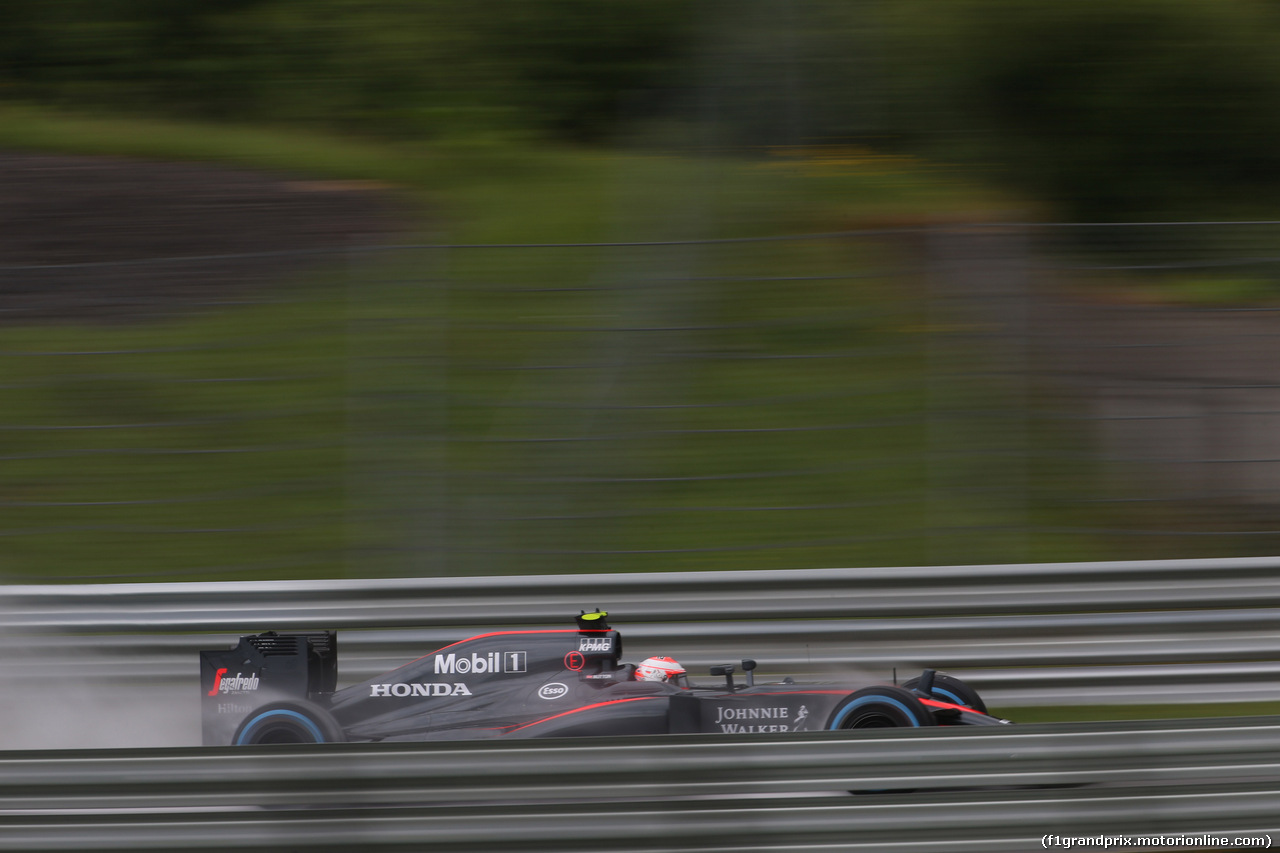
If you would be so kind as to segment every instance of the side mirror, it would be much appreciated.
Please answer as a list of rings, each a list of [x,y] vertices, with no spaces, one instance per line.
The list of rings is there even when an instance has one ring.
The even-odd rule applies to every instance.
[[[725,676],[728,690],[733,691],[735,688],[733,677],[735,670],[734,665],[720,665],[711,667],[709,671],[712,676]]]
[[[932,669],[924,669],[915,687],[916,691],[926,696],[932,696],[933,683],[936,671]]]

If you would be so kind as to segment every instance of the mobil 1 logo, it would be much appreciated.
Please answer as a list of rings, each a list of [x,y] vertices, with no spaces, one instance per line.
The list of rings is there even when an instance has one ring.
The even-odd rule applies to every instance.
[[[485,675],[523,673],[527,672],[527,651],[492,651],[485,653],[474,652],[469,655],[452,653],[445,655],[437,654],[434,660],[434,674],[462,674]]]

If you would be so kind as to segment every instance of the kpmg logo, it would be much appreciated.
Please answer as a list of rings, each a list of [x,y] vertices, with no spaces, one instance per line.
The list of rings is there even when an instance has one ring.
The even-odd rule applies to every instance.
[[[608,637],[584,637],[579,640],[578,652],[587,653],[610,653],[613,649],[612,639]]]
[[[230,677],[226,676],[227,668],[218,668],[215,673],[214,682],[207,695],[212,697],[221,694],[242,694],[248,692],[256,691],[259,687],[260,680],[257,674],[246,676],[240,673]]]

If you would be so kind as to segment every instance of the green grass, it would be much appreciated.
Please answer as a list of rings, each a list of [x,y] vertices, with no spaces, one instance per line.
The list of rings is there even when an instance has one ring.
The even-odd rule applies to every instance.
[[[1219,305],[1238,305],[1262,301],[1274,301],[1280,293],[1276,282],[1259,277],[1229,276],[1180,276],[1164,283],[1161,289],[1167,299],[1181,304],[1210,306]]]
[[[24,327],[0,330],[9,381],[0,392],[5,408],[4,428],[5,574],[22,579],[91,576],[110,578],[161,577],[229,565],[267,574],[322,568],[342,546],[342,409],[332,402],[342,399],[343,326],[334,322],[334,306],[317,302],[155,325],[98,328],[78,326]]]
[[[1215,307],[1272,304],[1280,297],[1280,284],[1271,279],[1260,276],[1218,275],[1207,274],[1191,275],[1158,275],[1144,280],[1138,278],[1112,286],[1116,292],[1136,300],[1156,303],[1194,307]]]
[[[0,146],[10,149],[177,160],[209,161],[326,178],[383,181],[428,204],[420,224],[426,233],[458,243],[594,242],[603,240],[688,239],[755,236],[840,230],[871,222],[909,224],[1007,206],[1007,199],[958,175],[908,161],[849,162],[803,151],[767,152],[758,157],[660,155],[539,145],[482,137],[419,143],[309,133],[296,128],[202,124],[153,118],[66,114],[29,105],[0,103]]]
[[[9,149],[174,160],[211,161],[325,177],[374,179],[410,186],[421,183],[425,173],[422,162],[380,142],[305,133],[296,129],[186,123],[161,119],[61,113],[25,104],[0,104],[0,144]]]
[[[352,257],[280,284],[277,304],[229,308],[161,323],[0,326],[3,541],[0,576],[14,580],[177,578],[214,579],[800,567],[1112,558],[1126,553],[1098,536],[1026,532],[1032,526],[1068,528],[1067,517],[1036,497],[1092,487],[1080,465],[1041,482],[1034,414],[1002,415],[1026,402],[993,371],[952,367],[968,332],[941,332],[909,241],[832,239],[645,247],[426,249]],[[406,239],[453,245],[681,241],[838,231],[867,224],[915,223],[999,205],[991,194],[924,164],[798,152],[717,158],[537,148],[488,140],[419,145],[313,136],[294,130],[200,126],[152,120],[68,116],[12,105],[0,109],[0,147],[210,161],[323,177],[377,181],[397,188],[420,213]]]

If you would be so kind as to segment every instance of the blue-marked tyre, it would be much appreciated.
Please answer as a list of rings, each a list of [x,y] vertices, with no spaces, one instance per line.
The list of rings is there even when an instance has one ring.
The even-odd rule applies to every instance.
[[[233,745],[294,744],[327,743],[344,742],[345,738],[341,728],[328,712],[312,704],[300,702],[283,702],[264,706],[255,710],[246,717],[237,730],[231,741]]]
[[[934,726],[936,721],[926,706],[922,704],[918,696],[905,688],[889,685],[877,685],[856,691],[840,702],[829,717],[826,728],[830,730],[846,730],[876,728],[900,728]]]
[[[933,685],[930,696],[939,701],[964,706],[984,714],[988,713],[987,707],[976,690],[954,676],[939,672],[934,674]],[[917,677],[904,682],[902,686],[908,689],[916,688],[921,678]]]

